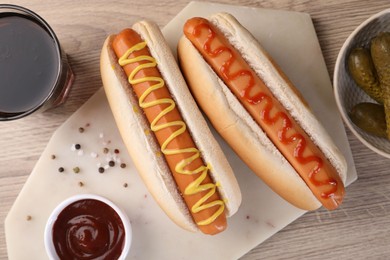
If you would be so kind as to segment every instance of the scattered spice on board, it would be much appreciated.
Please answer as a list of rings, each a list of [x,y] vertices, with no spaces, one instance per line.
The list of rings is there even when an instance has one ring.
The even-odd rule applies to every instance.
[[[79,143],[74,142],[71,146],[71,152],[77,152],[77,155],[83,156],[86,151],[90,156],[92,158],[102,158],[104,157],[106,162],[104,163],[99,160],[95,160],[97,161],[98,172],[102,174],[106,172],[110,167],[114,167],[118,166],[121,168],[126,168],[127,166],[124,162],[123,164],[120,157],[119,159],[120,149],[116,148],[110,148],[109,145],[111,142],[111,140],[105,140],[107,138],[103,132],[100,132],[98,135],[100,139],[104,139],[101,145],[100,151],[87,151],[89,150],[84,151],[83,149],[88,149],[88,147],[84,147]],[[79,126],[78,128],[74,129],[80,133],[84,133],[91,124],[87,123],[83,126]],[[76,174],[81,172],[80,167],[75,167],[71,169]],[[65,168],[60,166],[58,169],[59,172],[64,172]],[[51,159],[55,159],[58,157],[54,154],[52,154]],[[79,186],[83,186],[83,182],[79,182]],[[102,156],[103,152],[104,156]]]
[[[80,181],[78,184],[81,188],[82,187],[84,186],[84,183]]]
[[[124,182],[123,187],[127,188],[129,186],[127,185],[129,184],[125,183]]]
[[[32,220],[32,216],[31,215],[27,215],[26,219],[27,221],[31,221]]]

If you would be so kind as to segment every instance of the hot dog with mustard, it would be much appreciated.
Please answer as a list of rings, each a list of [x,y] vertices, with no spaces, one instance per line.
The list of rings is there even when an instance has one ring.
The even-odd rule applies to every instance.
[[[268,54],[251,34],[230,14],[220,13],[212,16],[209,20],[198,17],[190,19],[184,25],[184,35],[179,42],[178,51],[180,64],[191,90],[198,103],[222,137],[228,142],[245,163],[276,192],[297,207],[307,210],[313,210],[321,205],[331,210],[337,208],[342,202],[345,193],[344,184],[347,170],[346,161],[321,125],[308,108],[306,103],[296,89]],[[208,101],[213,99],[213,105]]]
[[[141,21],[115,35],[108,37],[103,47],[101,57],[101,72],[103,83],[108,100],[122,137],[137,168],[151,193],[165,212],[180,226],[191,231],[199,230],[206,234],[215,235],[228,227],[226,217],[235,213],[241,201],[240,190],[231,168],[219,146],[210,131],[188,89],[173,56],[158,27],[153,22]]]

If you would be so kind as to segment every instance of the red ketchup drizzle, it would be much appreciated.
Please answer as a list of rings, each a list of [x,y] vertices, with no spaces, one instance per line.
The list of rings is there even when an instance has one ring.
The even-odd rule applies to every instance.
[[[212,29],[208,24],[202,23],[196,26],[193,31],[192,34],[195,38],[200,36],[202,28],[208,30],[207,40],[203,46],[204,51],[211,57],[216,57],[225,52],[227,52],[229,57],[220,68],[220,71],[225,81],[232,81],[240,77],[248,77],[249,79],[246,87],[240,92],[240,96],[246,100],[249,104],[256,105],[265,102],[265,106],[261,111],[261,118],[263,122],[269,125],[275,124],[280,120],[282,120],[282,127],[278,131],[278,138],[281,144],[286,144],[297,143],[294,149],[293,156],[300,164],[315,163],[315,165],[308,174],[308,176],[312,184],[316,186],[328,186],[330,190],[321,193],[321,197],[325,199],[332,197],[337,190],[338,183],[335,179],[327,177],[325,180],[318,180],[316,176],[323,166],[323,160],[319,157],[315,155],[311,155],[306,157],[303,156],[307,145],[305,137],[296,131],[292,126],[292,122],[289,116],[285,112],[281,111],[277,112],[272,118],[270,112],[273,107],[274,98],[261,91],[252,96],[250,94],[255,85],[255,80],[251,71],[243,69],[231,74],[231,66],[236,59],[234,56],[234,52],[227,46],[220,46],[212,50],[211,45],[216,35]],[[294,132],[291,136],[287,136],[288,130],[293,130]]]

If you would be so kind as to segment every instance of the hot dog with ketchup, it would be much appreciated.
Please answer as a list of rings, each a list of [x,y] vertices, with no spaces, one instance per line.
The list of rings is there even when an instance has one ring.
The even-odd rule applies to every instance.
[[[101,72],[104,88],[112,111],[125,144],[137,168],[149,190],[161,207],[173,221],[183,228],[193,231],[199,230],[206,234],[214,235],[226,229],[227,225],[226,217],[235,213],[241,201],[241,195],[238,185],[231,169],[219,146],[210,131],[188,89],[172,54],[159,29],[154,23],[143,21],[133,25],[132,29],[125,29],[117,35],[109,36],[104,43],[101,55]]]
[[[296,89],[276,64],[250,33],[230,14],[221,13],[212,16],[209,20],[197,17],[188,20],[184,26],[184,35],[179,43],[178,52],[181,67],[189,85],[198,103],[222,137],[228,142],[245,163],[276,192],[288,201],[298,207],[307,210],[313,210],[321,205],[331,210],[337,208],[342,202],[345,192],[344,188],[347,166],[344,158],[321,125],[311,112]],[[208,100],[213,100],[212,105]]]

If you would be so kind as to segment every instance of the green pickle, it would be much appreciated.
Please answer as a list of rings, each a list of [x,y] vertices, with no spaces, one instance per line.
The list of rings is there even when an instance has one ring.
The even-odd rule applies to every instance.
[[[384,32],[379,34],[374,38],[372,39],[371,44],[371,54],[372,58],[378,77],[383,93],[383,101],[386,118],[387,132],[387,137],[390,141],[390,32]]]
[[[384,107],[381,105],[373,103],[369,103],[363,102],[365,103],[360,103],[354,106],[350,112],[349,116],[353,123],[361,129],[366,132],[379,137],[387,138],[385,114]]]
[[[367,49],[362,48],[354,48],[351,52],[348,58],[348,66],[350,74],[358,86],[362,89],[372,98],[379,103],[383,103],[382,90],[378,79],[376,73],[375,69],[370,53]]]

